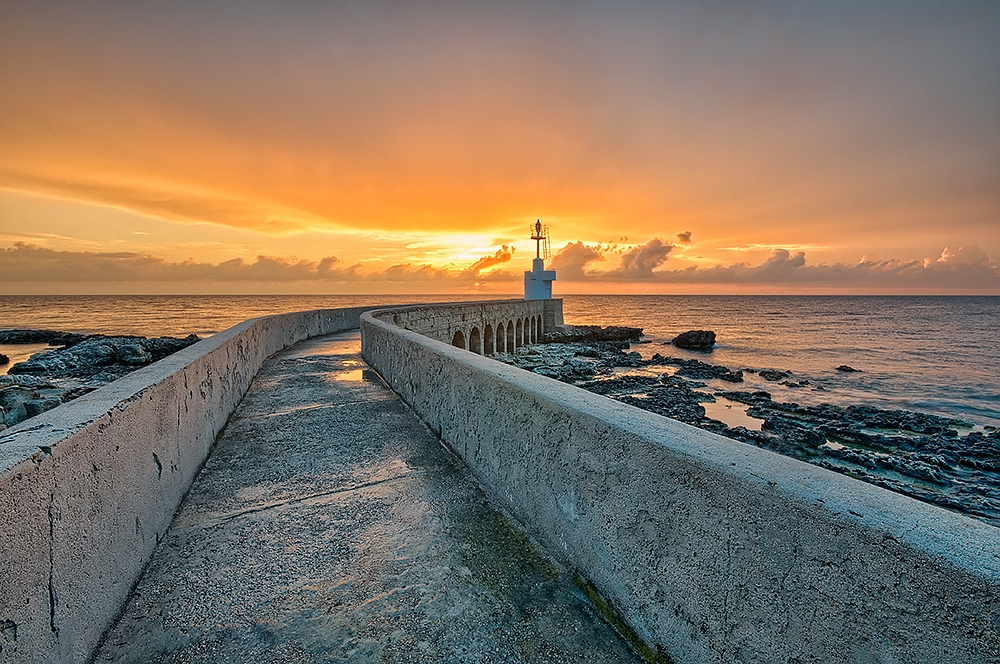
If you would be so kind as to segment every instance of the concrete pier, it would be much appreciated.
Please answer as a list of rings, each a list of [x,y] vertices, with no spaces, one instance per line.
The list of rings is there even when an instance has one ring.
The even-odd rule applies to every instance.
[[[567,573],[541,554],[511,521],[495,510],[464,467],[360,358],[360,332],[353,331],[302,342],[268,360],[231,418],[207,464],[194,483],[119,619],[96,655],[95,661],[155,662],[619,662],[640,661],[627,645],[601,620]]]

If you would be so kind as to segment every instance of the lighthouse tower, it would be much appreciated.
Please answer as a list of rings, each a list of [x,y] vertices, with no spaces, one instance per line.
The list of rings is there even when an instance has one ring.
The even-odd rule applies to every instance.
[[[552,299],[552,283],[556,278],[555,270],[544,270],[544,261],[549,255],[549,246],[547,234],[547,227],[543,227],[539,219],[533,226],[531,239],[536,240],[536,255],[532,263],[532,271],[524,271],[524,278],[525,300]]]

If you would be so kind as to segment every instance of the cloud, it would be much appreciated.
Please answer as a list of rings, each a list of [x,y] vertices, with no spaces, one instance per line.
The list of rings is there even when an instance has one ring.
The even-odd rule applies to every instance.
[[[937,260],[936,263],[943,265],[990,265],[991,259],[984,250],[977,245],[971,245],[969,246],[961,246],[956,249],[946,246]]]
[[[771,285],[806,289],[817,287],[877,288],[890,289],[899,288],[1000,289],[1000,267],[980,246],[971,245],[945,249],[937,259],[881,260],[865,258],[857,264],[808,264],[805,252],[776,248],[763,263],[755,265],[746,262],[706,267],[698,266],[673,270],[662,269],[673,247],[655,238],[646,243],[624,251],[615,246],[587,245],[581,242],[569,243],[553,257],[551,264],[561,281],[616,282],[648,282],[666,284],[747,285]],[[604,271],[593,269],[591,265],[617,253],[621,253],[621,265]]]
[[[559,278],[570,281],[585,280],[590,278],[586,268],[592,263],[606,260],[599,246],[585,245],[581,240],[566,245],[553,256],[550,263],[551,268],[556,270]]]
[[[655,270],[666,262],[668,256],[673,249],[673,245],[666,244],[659,238],[654,238],[645,243],[626,249],[617,244],[599,245],[587,245],[580,241],[568,244],[556,253],[551,260],[551,267],[557,271],[559,279],[570,281],[643,281],[653,279],[656,274]],[[608,260],[609,257],[620,257],[618,266],[611,269],[602,271],[593,269],[591,264]]]
[[[669,254],[674,249],[673,245],[665,244],[660,238],[654,238],[645,244],[637,246],[625,252],[622,256],[620,267],[613,272],[617,278],[646,280],[654,277],[654,270],[666,262]]]
[[[681,244],[687,245],[691,244],[693,232],[689,230],[676,234],[676,237]]]
[[[441,268],[428,265],[398,264],[379,270],[365,271],[358,265],[346,266],[341,259],[332,256],[313,261],[258,255],[252,263],[238,258],[215,264],[191,261],[171,262],[154,256],[128,252],[81,252],[52,250],[17,241],[12,248],[0,249],[0,283],[15,282],[178,282],[203,281],[226,282],[287,282],[310,281],[347,282],[369,281],[396,282],[411,281],[464,283],[486,278],[493,280],[515,280],[515,275],[509,272],[491,269],[510,260],[514,249],[505,246],[493,254],[482,258],[465,268]]]
[[[491,268],[510,261],[516,248],[504,245],[495,254],[481,258],[471,265],[466,271],[478,274]]]
[[[1000,265],[977,244],[945,248],[937,258],[879,260],[866,257],[857,263],[809,264],[805,252],[774,249],[767,259],[756,265],[745,262],[707,267],[698,266],[672,270],[663,268],[673,247],[656,237],[644,244],[625,249],[615,245],[588,245],[580,241],[569,243],[552,258],[550,266],[557,270],[559,282],[772,286],[806,291],[819,288],[898,289],[945,289],[974,292],[1000,292]],[[421,283],[452,287],[471,287],[479,283],[517,283],[520,273],[500,268],[512,260],[514,249],[508,245],[463,267],[404,263],[381,268],[347,265],[334,255],[317,261],[260,255],[251,262],[238,258],[215,264],[193,261],[171,262],[154,256],[129,252],[56,251],[17,241],[11,248],[0,248],[0,284],[55,282],[98,282],[137,283],[146,282],[287,283]],[[604,270],[594,269],[597,264],[620,257],[619,263]]]

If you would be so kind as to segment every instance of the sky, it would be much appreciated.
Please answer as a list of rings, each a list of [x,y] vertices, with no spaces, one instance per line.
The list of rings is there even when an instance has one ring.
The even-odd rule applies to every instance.
[[[379,1],[54,2],[5,0],[0,10],[0,293],[518,293],[536,250],[528,229],[539,218],[548,228],[557,293],[1000,293],[1000,4],[994,0],[601,2]]]

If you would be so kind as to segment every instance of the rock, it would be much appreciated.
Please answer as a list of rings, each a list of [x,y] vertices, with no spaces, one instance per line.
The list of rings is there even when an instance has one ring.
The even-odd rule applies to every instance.
[[[846,365],[841,365],[835,368],[837,371],[850,373],[855,372],[859,372],[861,371],[850,366],[845,364]]]
[[[735,372],[724,366],[710,364],[697,360],[672,357],[664,358],[656,358],[656,363],[670,365],[678,367],[677,375],[699,379],[719,379],[735,383],[743,382],[743,372],[739,370]],[[651,358],[650,363],[654,362]]]
[[[763,369],[758,372],[759,375],[766,380],[774,382],[781,381],[781,380],[790,376],[792,372],[770,369]]]
[[[62,399],[55,397],[33,399],[25,403],[27,417],[33,417],[62,404]]]
[[[715,344],[716,338],[714,331],[708,330],[691,330],[678,335],[672,339],[670,343],[677,347],[692,350],[711,350]]]
[[[561,326],[558,330],[544,334],[544,343],[570,343],[603,342],[610,341],[621,342],[638,341],[642,333],[642,328],[618,326]]]
[[[10,386],[0,389],[0,421],[7,427],[11,427],[27,419],[28,415],[26,403],[31,400],[33,392],[31,389],[19,386]]]
[[[6,365],[10,362],[10,358],[7,355],[0,353],[0,366],[2,366]]]
[[[0,330],[0,344],[22,344],[47,343],[54,337],[62,333],[56,331],[50,330],[16,329],[9,329],[5,330]]]
[[[81,378],[103,375],[109,377],[104,381],[116,379],[140,366],[145,366],[198,341],[198,337],[194,334],[182,339],[167,337],[154,339],[132,336],[119,336],[91,335],[81,339],[63,338],[69,345],[61,349],[37,353],[26,361],[16,364],[9,369],[9,374],[40,374],[48,377]]]
[[[153,361],[153,355],[138,343],[128,343],[120,346],[115,349],[118,360],[127,365],[132,366],[145,366]]]
[[[196,334],[182,339],[167,337],[155,339],[133,336],[78,335],[36,330],[5,331],[8,339],[28,339],[22,343],[36,343],[47,338],[50,344],[60,343],[66,346],[55,350],[46,350],[10,367],[6,376],[0,376],[0,428],[6,428],[87,393],[198,341]]]

